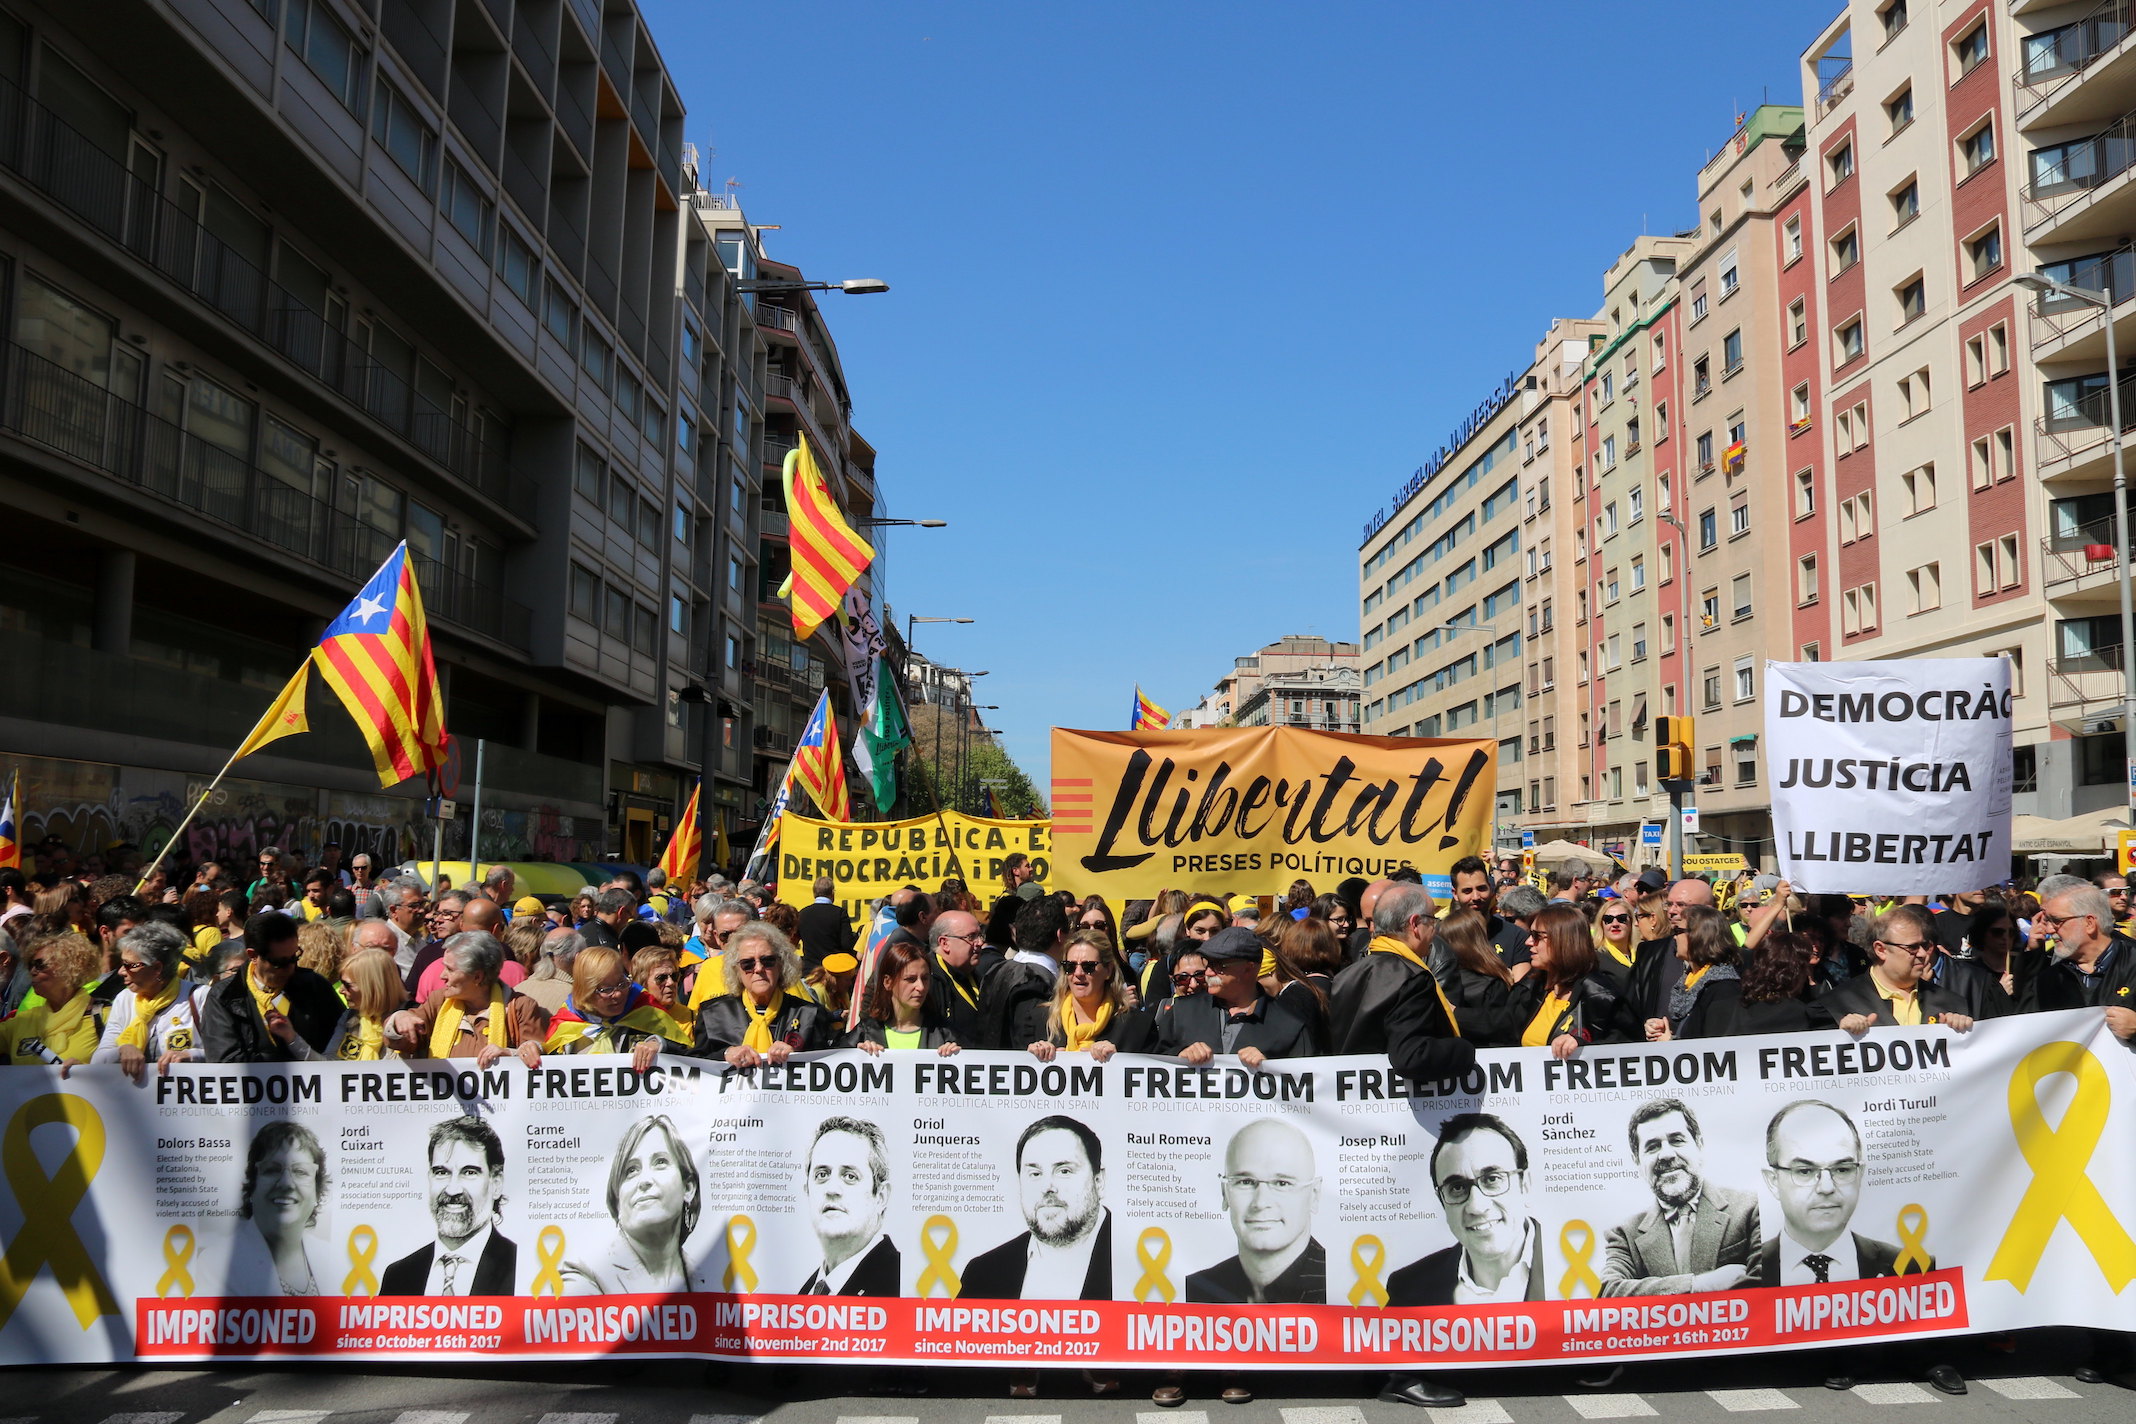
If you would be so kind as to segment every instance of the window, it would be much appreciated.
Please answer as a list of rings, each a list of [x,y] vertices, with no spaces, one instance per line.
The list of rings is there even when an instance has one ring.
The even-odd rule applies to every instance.
[[[537,305],[540,265],[533,249],[508,222],[499,226],[498,270],[505,286],[532,310]]]
[[[625,475],[617,474],[610,482],[608,502],[608,515],[611,522],[627,537],[632,534],[635,522],[636,500],[631,484]]]
[[[655,640],[656,616],[652,608],[644,604],[634,604],[631,634],[632,647],[636,652],[649,655],[653,652]]]
[[[1850,225],[1847,229],[1831,239],[1829,244],[1831,255],[1831,273],[1835,276],[1849,269],[1859,261],[1860,249],[1858,230]]]
[[[1814,473],[1812,469],[1802,469],[1795,474],[1795,514],[1798,519],[1814,514],[1816,507],[1816,498]]]
[[[1799,214],[1787,219],[1783,228],[1785,263],[1790,264],[1802,257],[1804,249],[1802,220]]]
[[[1601,374],[1600,381],[1600,404],[1605,406],[1612,402],[1615,396],[1614,373],[1606,371]]]
[[[1923,368],[1897,381],[1897,391],[1902,412],[1901,424],[1925,412],[1931,407],[1930,373],[1927,368]]]
[[[1731,517],[1730,521],[1731,537],[1748,533],[1751,526],[1751,513],[1749,503],[1745,500],[1733,504],[1730,511]]]
[[[1911,570],[1907,575],[1912,605],[1911,612],[1915,615],[1940,608],[1940,563],[1930,563]]]
[[[614,587],[604,588],[602,632],[606,636],[626,641],[629,637],[631,629],[631,602],[626,593]]]
[[[1719,543],[1718,532],[1717,510],[1709,507],[1700,513],[1698,521],[1700,552],[1712,550]]]
[[[2005,374],[2010,370],[2009,342],[2007,324],[1997,323],[1988,330],[1988,372],[1991,377]]]
[[[1866,401],[1853,406],[1853,424],[1854,428],[1853,449],[1864,448],[1870,442],[1870,429],[1868,407]]]
[[[1636,486],[1628,493],[1628,524],[1636,524],[1642,521],[1644,516],[1644,488]]]
[[[1907,25],[1907,0],[1892,0],[1877,13],[1882,26],[1884,37],[1887,42],[1901,32]]]
[[[1673,653],[1676,647],[1675,630],[1675,619],[1673,614],[1664,614],[1662,620],[1662,641],[1661,652],[1665,654]]]
[[[1870,492],[1865,491],[1841,503],[1839,510],[1840,537],[1843,545],[1874,535],[1873,510]]]
[[[1705,668],[1702,674],[1702,688],[1703,708],[1710,711],[1720,708],[1722,700],[1721,688],[1722,684],[1721,669],[1717,666]]]
[[[1735,739],[1731,746],[1735,770],[1735,786],[1740,787],[1755,786],[1757,778],[1756,739],[1747,737]],[[1738,667],[1739,689],[1741,680],[1750,676],[1750,670],[1745,667]],[[1739,694],[1739,701],[1750,701],[1750,694]]]
[[[1612,568],[1607,571],[1605,579],[1605,591],[1604,600],[1606,604],[1615,604],[1621,596],[1621,587],[1618,569]]]
[[[602,460],[591,448],[582,444],[578,446],[575,466],[574,485],[576,492],[590,501],[598,508],[601,500],[605,470]]]
[[[612,347],[589,326],[585,331],[580,356],[581,369],[593,383],[605,392],[612,387],[614,357]]]
[[[1735,252],[1731,251],[1722,260],[1719,275],[1721,294],[1724,299],[1738,289],[1739,281],[1738,258]]]
[[[600,588],[599,580],[593,572],[574,562],[570,567],[569,596],[569,611],[573,616],[590,623],[596,619]]]
[[[1731,608],[1733,620],[1741,620],[1753,615],[1752,579],[1749,573],[1735,575],[1731,582]]]
[[[1755,695],[1755,665],[1751,658],[1746,657],[1736,660],[1733,669],[1734,675],[1735,701],[1740,703],[1752,700]]]
[[[1919,318],[1925,311],[1925,279],[1919,274],[1907,280],[1894,289],[1894,296],[1897,304],[1898,326],[1903,326]]]
[[[1691,324],[1695,325],[1707,315],[1708,306],[1707,297],[1702,289],[1694,294],[1691,304]]]
[[[1724,368],[1724,375],[1734,375],[1743,365],[1743,345],[1741,329],[1729,331],[1723,340],[1722,349]]]
[[[2018,536],[2011,534],[2000,537],[1997,542],[1997,571],[1999,584],[2002,589],[2012,589],[2021,585],[2023,576],[2020,564],[2020,548]]]
[[[2006,427],[1994,433],[1992,450],[1995,476],[1998,482],[2014,478],[2016,471],[2014,455],[2014,431],[2012,427]]]
[[[686,546],[690,543],[692,519],[689,507],[684,504],[678,504],[673,508],[672,527],[672,536],[675,541]]]
[[[738,592],[743,589],[743,567],[739,558],[730,555],[728,562],[728,589]]]
[[[1810,385],[1805,382],[1794,387],[1790,394],[1790,410],[1791,432],[1798,431],[1808,426],[1811,412]]]
[[[1893,134],[1900,132],[1912,123],[1914,118],[1914,100],[1911,86],[1907,85],[1886,101],[1884,107],[1890,126],[1889,131]]]
[[[1972,281],[1978,281],[2003,266],[2003,245],[1999,224],[1992,224],[1980,234],[1966,242],[1965,247]]]
[[[1605,643],[1605,659],[1604,666],[1606,671],[1615,671],[1621,666],[1620,646],[1620,634],[1612,632],[1607,635]],[[1613,716],[1612,723],[1616,721]]]
[[[1630,588],[1635,593],[1644,589],[1647,583],[1646,566],[1644,556],[1636,556],[1631,560],[1630,571]]]
[[[1695,442],[1696,460],[1701,473],[1710,472],[1713,467],[1713,453],[1714,437],[1712,431],[1699,434]]]
[[[1660,401],[1655,406],[1655,424],[1657,432],[1653,442],[1657,445],[1668,442],[1670,431],[1668,402]]]
[[[1906,500],[1906,517],[1912,517],[1933,508],[1936,502],[1935,471],[1933,464],[1927,464],[1916,470],[1907,472],[1901,478]]]
[[[1853,175],[1855,168],[1855,155],[1851,140],[1839,145],[1828,154],[1826,160],[1829,177],[1828,187],[1835,187]]]
[[[1989,38],[1987,24],[1983,21],[1968,32],[1953,45],[1953,53],[1961,76],[1968,74],[1986,60],[1989,54]]]
[[[372,136],[397,166],[427,194],[431,192],[435,172],[436,134],[423,120],[407,98],[387,80],[381,77],[371,124]]]
[[[1619,528],[1618,507],[1615,501],[1605,503],[1601,521],[1602,537],[1610,537],[1615,535]]]
[[[1813,554],[1799,558],[1797,569],[1797,606],[1813,605],[1819,600],[1819,570],[1817,557]]]
[[[1799,348],[1807,340],[1806,300],[1799,298],[1790,305],[1788,313],[1789,348]]]
[[[1985,489],[1993,483],[1994,477],[1991,437],[1983,437],[1972,441],[1969,462],[1971,487],[1976,490]]]
[[[1659,544],[1658,550],[1660,558],[1660,582],[1665,585],[1673,580],[1677,545],[1673,540]]]
[[[491,228],[495,207],[454,159],[447,157],[443,166],[444,179],[441,206],[448,220],[487,260],[491,251]]]
[[[1843,635],[1852,636],[1871,631],[1877,626],[1876,587],[1873,581],[1843,593],[1841,627]]]
[[[1979,127],[1960,139],[1959,144],[1961,166],[1965,175],[1969,177],[1994,160],[1996,153],[1992,116]]]
[[[1700,356],[1694,361],[1693,374],[1694,398],[1707,394],[1711,387],[1711,377],[1708,359]]]
[[[1920,209],[1918,181],[1910,177],[1907,182],[1889,195],[1894,215],[1894,230],[1903,227],[1919,215]]]
[[[1969,388],[1984,384],[1987,378],[1986,361],[1986,339],[1983,335],[1968,339],[1965,345],[1966,353],[1967,381]]]
[[[285,0],[284,34],[289,46],[345,109],[361,119],[365,113],[368,72],[367,56],[350,33],[339,21],[324,0]]]
[[[1655,332],[1651,341],[1650,368],[1657,372],[1664,370],[1667,364],[1667,348],[1665,335]]]
[[[659,508],[652,501],[641,498],[638,502],[638,512],[636,536],[639,543],[649,548],[657,547],[660,537]]]
[[[1702,626],[1709,628],[1717,626],[1720,618],[1720,595],[1718,589],[1707,589],[1702,593],[1700,603]]]
[[[1601,459],[1601,469],[1606,470],[1614,468],[1617,460],[1615,435],[1605,436],[1602,442]]]
[[[671,592],[669,602],[669,613],[668,620],[670,631],[686,642],[687,632],[688,603],[680,593]]]
[[[575,346],[576,309],[566,289],[553,276],[545,278],[543,293],[543,323],[551,335],[568,346]]]
[[[1862,357],[1865,353],[1865,344],[1862,320],[1857,317],[1843,324],[1835,334],[1836,363],[1844,365]]]
[[[1999,587],[1996,562],[1997,553],[1995,541],[1990,541],[1975,546],[1975,597],[1986,597],[1996,592]]]

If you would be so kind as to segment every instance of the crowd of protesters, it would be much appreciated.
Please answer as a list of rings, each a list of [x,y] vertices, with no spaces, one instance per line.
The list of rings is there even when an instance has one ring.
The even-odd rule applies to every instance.
[[[0,1051],[13,1064],[116,1063],[134,1079],[174,1063],[516,1057],[531,1067],[554,1054],[627,1054],[641,1072],[666,1053],[752,1067],[814,1050],[1025,1051],[1036,1057],[1153,1053],[1200,1065],[1222,1055],[1246,1066],[1325,1054],[1382,1055],[1413,1082],[1458,1078],[1481,1048],[1529,1046],[1568,1058],[1589,1045],[1934,1023],[1965,1033],[1980,1019],[2082,1006],[2103,1007],[2112,1034],[2136,1045],[2136,951],[2125,879],[2061,876],[1933,899],[1795,894],[1785,880],[1748,871],[1716,881],[1564,863],[1530,885],[1510,861],[1459,860],[1444,904],[1411,872],[1319,890],[1301,879],[1277,902],[1180,890],[1119,906],[1042,889],[1028,860],[1014,856],[984,901],[960,880],[898,889],[856,925],[824,880],[798,912],[763,884],[715,875],[684,889],[626,872],[572,897],[519,896],[509,867],[458,890],[405,872],[377,878],[367,855],[302,867],[269,846],[249,879],[208,863],[178,884],[117,874],[0,878]],[[1462,1401],[1443,1381],[1397,1375],[1380,1397],[1433,1407]],[[2079,1373],[2130,1382],[2125,1361],[2109,1354]],[[1926,1375],[1947,1393],[1965,1391],[1959,1371],[1938,1360]],[[1152,1398],[1177,1405],[1186,1386],[1170,1376]],[[878,944],[866,983],[860,953]]]

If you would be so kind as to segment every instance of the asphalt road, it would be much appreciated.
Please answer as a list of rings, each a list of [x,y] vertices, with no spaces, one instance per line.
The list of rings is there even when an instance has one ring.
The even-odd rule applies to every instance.
[[[2068,1332],[2042,1331],[2019,1337],[2014,1350],[1994,1350],[1978,1339],[1958,1342],[1946,1353],[1973,1380],[1967,1397],[1951,1397],[1863,1361],[1854,1391],[1829,1391],[1820,1383],[1836,1352],[1803,1352],[1633,1366],[1607,1391],[1581,1390],[1565,1368],[1466,1372],[1454,1377],[1471,1397],[1466,1408],[1425,1412],[1373,1400],[1379,1377],[1345,1373],[1256,1374],[1246,1381],[1259,1395],[1251,1405],[1225,1405],[1215,1398],[1223,1378],[1193,1378],[1184,1407],[1160,1411],[1147,1400],[1154,1376],[1127,1374],[1120,1395],[1095,1400],[1076,1371],[1049,1373],[1036,1400],[1010,1400],[1007,1375],[998,1371],[938,1369],[906,1372],[927,1394],[872,1392],[869,1373],[839,1368],[707,1367],[654,1362],[370,1368],[316,1363],[171,1369],[39,1368],[0,1373],[0,1424],[664,1424],[1243,1424],[1571,1424],[1620,1419],[1691,1420],[1771,1413],[1774,1424],[2122,1424],[2136,1416],[2136,1392],[2076,1382],[2068,1372],[2080,1357]]]

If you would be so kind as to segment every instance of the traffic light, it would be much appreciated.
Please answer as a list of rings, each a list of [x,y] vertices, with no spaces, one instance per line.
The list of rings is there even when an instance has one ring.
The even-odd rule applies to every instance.
[[[1663,782],[1696,780],[1693,758],[1696,739],[1694,718],[1680,715],[1661,715],[1656,718],[1655,725],[1657,778]]]

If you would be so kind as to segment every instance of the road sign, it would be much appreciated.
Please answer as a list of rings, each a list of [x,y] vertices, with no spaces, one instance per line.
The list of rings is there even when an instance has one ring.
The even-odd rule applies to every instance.
[[[1663,841],[1663,826],[1657,822],[1642,823],[1640,838],[1641,845],[1646,848],[1659,848]]]
[[[1532,850],[1536,844],[1535,832],[1531,830],[1522,830],[1521,835],[1521,845],[1524,850]]]
[[[438,789],[445,798],[456,797],[459,791],[462,772],[462,761],[461,744],[457,738],[450,738],[447,743],[445,760],[438,768]]]
[[[1685,835],[1698,834],[1700,830],[1700,815],[1697,806],[1687,806],[1682,809],[1682,828]]]
[[[2125,876],[2136,874],[2136,830],[2122,830],[2117,833],[2116,862],[2120,873]]]
[[[449,821],[455,819],[457,811],[457,802],[450,798],[441,797],[436,799],[436,816],[438,820]]]

